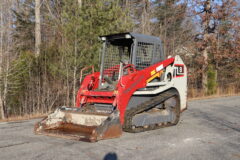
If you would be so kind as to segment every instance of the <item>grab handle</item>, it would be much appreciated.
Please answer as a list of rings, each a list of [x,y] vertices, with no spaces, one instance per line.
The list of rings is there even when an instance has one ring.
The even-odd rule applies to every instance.
[[[80,74],[80,83],[81,85],[83,75],[83,71],[88,70],[90,67],[92,69],[92,73],[94,73],[94,66],[92,65],[93,66],[88,66],[81,69]]]

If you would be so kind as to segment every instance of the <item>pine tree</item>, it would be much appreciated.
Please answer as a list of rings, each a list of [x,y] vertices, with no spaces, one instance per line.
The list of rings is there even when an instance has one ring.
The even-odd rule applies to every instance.
[[[74,105],[76,90],[79,84],[78,79],[81,67],[90,65],[94,65],[97,69],[99,61],[100,46],[98,36],[112,33],[128,31],[132,25],[130,17],[128,15],[127,10],[123,10],[118,1],[110,0],[99,0],[94,2],[90,0],[82,1],[77,0],[71,1],[59,1],[55,0],[47,1],[42,1],[41,12],[42,29],[41,32],[42,41],[41,54],[34,58],[34,28],[35,20],[34,9],[35,5],[34,0],[19,1],[19,5],[22,8],[27,5],[26,11],[18,8],[13,11],[16,18],[14,36],[16,44],[14,49],[18,54],[15,60],[11,62],[10,66],[11,70],[11,75],[18,73],[17,76],[9,77],[10,87],[16,88],[15,92],[8,97],[8,104],[11,109],[11,114],[16,113],[46,112],[50,110],[55,106],[64,105]],[[57,98],[62,97],[61,100]]]
[[[127,31],[132,26],[130,21],[125,22],[126,17],[126,13],[122,12],[122,9],[116,1],[112,0],[103,0],[105,1],[98,0],[94,2],[86,0],[82,2],[81,7],[77,1],[69,1],[65,2],[63,9],[63,15],[64,23],[62,27],[65,39],[64,40],[64,44],[65,44],[62,48],[62,52],[65,57],[67,67],[66,68],[66,72],[69,72],[69,80],[73,82],[73,92],[72,96],[75,97],[76,91],[75,92],[76,84],[76,73],[79,73],[79,69],[84,66],[93,65],[97,66],[99,58],[99,46],[98,36],[107,34]],[[73,99],[72,105],[74,102],[74,97]]]

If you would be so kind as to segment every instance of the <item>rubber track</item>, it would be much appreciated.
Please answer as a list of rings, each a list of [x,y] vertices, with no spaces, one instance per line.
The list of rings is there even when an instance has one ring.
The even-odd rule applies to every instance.
[[[153,108],[157,105],[174,96],[178,96],[178,100],[179,98],[179,96],[178,92],[174,89],[170,89],[151,99],[141,104],[136,107],[126,110],[125,117],[125,121],[123,129],[124,131],[137,133],[138,132],[142,132],[150,130],[152,130],[169,126],[175,125],[178,123],[180,116],[180,107],[179,100],[177,102],[177,118],[175,122],[174,123],[168,122],[162,125],[153,124],[148,126],[148,128],[141,127],[137,127],[133,128],[131,122],[132,124],[132,119],[134,115],[145,111],[146,110]]]

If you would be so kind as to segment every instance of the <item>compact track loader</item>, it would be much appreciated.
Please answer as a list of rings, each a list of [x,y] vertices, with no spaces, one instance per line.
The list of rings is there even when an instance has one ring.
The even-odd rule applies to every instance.
[[[163,52],[160,39],[157,37],[133,33],[122,33],[105,36],[101,36],[102,45],[100,72],[95,72],[93,67],[87,67],[81,70],[81,85],[77,94],[76,107],[60,107],[41,121],[35,125],[35,133],[68,138],[85,141],[95,142],[102,139],[115,138],[121,136],[122,131],[133,132],[140,132],[157,129],[163,127],[175,125],[179,122],[180,112],[186,109],[187,83],[187,69],[179,55],[166,58]],[[91,69],[93,73],[90,73],[82,80],[83,73]]]

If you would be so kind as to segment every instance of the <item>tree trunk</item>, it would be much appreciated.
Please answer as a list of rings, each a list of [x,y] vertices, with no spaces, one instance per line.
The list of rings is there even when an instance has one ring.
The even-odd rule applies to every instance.
[[[40,52],[41,40],[41,27],[40,12],[40,6],[41,8],[40,0],[35,0],[35,51],[36,57],[39,56]]]
[[[206,0],[204,4],[205,18],[203,22],[204,29],[204,33],[203,38],[204,44],[207,44],[203,51],[203,56],[204,62],[203,60],[202,75],[202,88],[205,94],[206,93],[208,92],[208,86],[207,88],[208,80],[207,70],[208,66],[208,58],[209,60],[208,53],[208,48],[209,50],[208,42],[210,38],[209,38],[211,33],[209,31],[210,26],[210,22],[212,14],[211,0]]]
[[[206,92],[207,94],[208,88],[207,86],[208,82],[207,68],[208,66],[208,52],[206,47],[204,51],[203,50],[203,55],[204,61],[202,67],[202,88],[205,94]]]
[[[66,62],[66,71],[67,69],[66,73],[67,71],[66,76],[67,90],[67,94],[66,99],[67,97],[66,102],[66,106],[69,106],[70,100],[69,101],[70,95],[70,88],[69,83],[70,85],[69,76],[69,70],[70,70],[68,65],[66,61],[65,64]]]
[[[77,76],[76,78],[77,72],[77,37],[75,37],[74,44],[74,64],[73,79],[73,91],[72,96],[73,94],[72,102],[72,106],[75,106],[76,98],[76,88]],[[81,10],[82,4],[82,0],[78,0],[79,7]],[[77,30],[74,32],[76,32],[75,35],[77,35]]]
[[[150,4],[149,0],[144,0],[142,1],[143,7],[143,11],[141,19],[141,20],[142,25],[141,23],[142,30],[141,28],[142,32],[142,33],[146,34],[150,34],[150,18],[149,13],[150,15],[149,11],[150,13]]]
[[[165,9],[164,16],[164,26],[163,27],[165,28],[161,29],[164,31],[164,35],[163,39],[164,37],[163,44],[163,48],[165,55],[166,56],[170,55],[168,54],[167,45],[167,41],[166,43],[167,39],[167,18],[166,14],[167,14]]]
[[[82,6],[82,0],[78,0],[79,8],[83,7]]]
[[[74,106],[75,105],[76,93],[76,86],[77,78],[76,80],[77,66],[77,42],[75,38],[74,47],[74,66],[73,81],[73,94],[72,105]]]
[[[3,6],[2,8],[3,4],[1,2],[0,7],[0,13],[1,11],[0,18],[0,25],[1,23],[0,27],[1,25],[0,34],[0,76],[2,76],[2,70],[3,54]],[[0,87],[0,106],[1,118],[4,119],[5,119],[4,108],[3,103],[2,90]]]
[[[1,118],[4,119],[5,119],[5,115],[3,103],[3,99],[1,93],[0,94],[0,106]]]
[[[8,110],[6,106],[7,102],[6,99],[7,101],[8,87],[8,78],[9,74],[8,76],[9,72],[9,59],[7,59],[6,69],[5,71],[6,73],[4,75],[4,80],[3,85],[4,83],[3,89],[4,87],[3,92],[2,100],[3,108],[3,109],[5,117],[8,117]]]
[[[0,94],[0,103],[1,115],[1,119],[5,119],[5,115],[3,103],[2,96]]]

